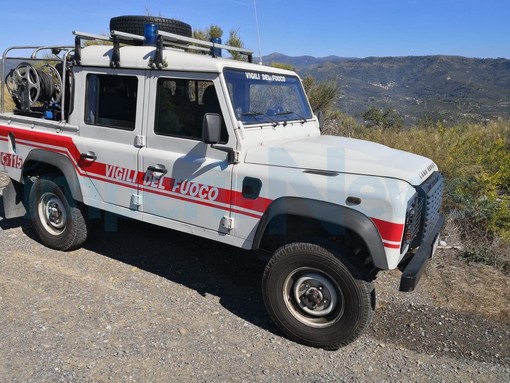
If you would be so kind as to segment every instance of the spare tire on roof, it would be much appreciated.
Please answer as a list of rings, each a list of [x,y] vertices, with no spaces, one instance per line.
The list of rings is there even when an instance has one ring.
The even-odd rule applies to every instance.
[[[110,19],[110,31],[116,30],[117,31],[139,35],[144,35],[144,29],[146,24],[157,24],[159,29],[159,30],[180,35],[187,37],[192,37],[192,27],[188,24],[178,20],[159,17],[147,16],[119,16]]]

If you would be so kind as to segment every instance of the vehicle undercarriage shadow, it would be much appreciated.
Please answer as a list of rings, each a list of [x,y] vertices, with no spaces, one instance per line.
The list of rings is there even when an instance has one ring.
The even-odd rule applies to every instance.
[[[209,294],[219,297],[221,305],[237,316],[259,327],[281,336],[281,333],[271,321],[265,309],[262,299],[260,286],[265,265],[254,253],[205,239],[133,220],[107,215],[105,219],[95,220],[94,231],[83,247],[89,250],[154,274],[194,290],[203,296]]]

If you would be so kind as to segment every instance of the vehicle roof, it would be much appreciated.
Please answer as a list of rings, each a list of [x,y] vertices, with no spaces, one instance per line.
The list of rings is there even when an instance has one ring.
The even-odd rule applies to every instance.
[[[268,72],[286,75],[296,75],[294,72],[282,69],[251,63],[230,59],[217,57],[217,58],[205,54],[191,53],[179,49],[171,48],[167,48],[162,51],[162,55],[164,66],[162,70],[207,72],[220,73],[226,67],[235,68],[243,70]],[[155,60],[156,48],[152,46],[124,46],[120,48],[120,68],[144,69],[143,70],[151,69],[151,63]],[[81,49],[81,66],[110,67],[114,48],[110,45],[92,45]]]

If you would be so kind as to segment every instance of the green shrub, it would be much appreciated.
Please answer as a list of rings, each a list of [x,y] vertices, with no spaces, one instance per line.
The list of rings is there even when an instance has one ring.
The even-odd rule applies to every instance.
[[[381,143],[396,148],[423,155],[434,160],[445,177],[445,191],[443,209],[449,223],[444,232],[457,231],[465,251],[464,257],[468,260],[494,264],[508,269],[510,264],[510,121],[498,121],[482,125],[478,124],[462,125],[446,128],[439,124],[432,127],[394,130],[370,129],[357,126],[349,131],[351,136]]]

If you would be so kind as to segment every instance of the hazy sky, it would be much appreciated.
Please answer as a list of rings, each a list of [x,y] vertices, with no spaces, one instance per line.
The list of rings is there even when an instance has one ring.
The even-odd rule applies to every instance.
[[[195,29],[204,29],[213,24],[220,25],[226,37],[231,29],[238,29],[245,46],[264,55],[277,52],[292,56],[309,55],[320,57],[334,55],[347,57],[429,55],[440,54],[487,58],[504,57],[510,59],[510,0],[334,0],[330,1],[296,0],[255,0],[260,32],[260,47],[258,43],[254,0],[186,0],[178,1],[164,0],[122,1],[72,0],[68,1],[0,0],[2,18],[0,24],[0,52],[13,45],[38,45],[73,44],[72,30],[99,34],[108,32],[110,17],[122,15],[141,15],[149,13],[153,15],[179,19],[188,23]]]

